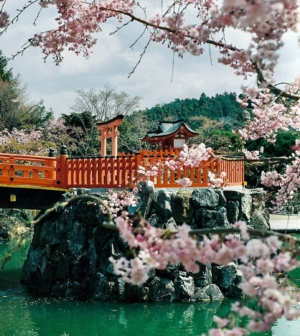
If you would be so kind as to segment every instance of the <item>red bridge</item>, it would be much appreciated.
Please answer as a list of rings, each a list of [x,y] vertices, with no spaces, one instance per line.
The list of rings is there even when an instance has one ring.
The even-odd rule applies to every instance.
[[[131,185],[137,175],[138,166],[145,162],[154,163],[176,157],[181,149],[149,151],[143,150],[136,154],[128,154],[120,153],[114,157],[102,157],[68,158],[66,148],[63,146],[59,157],[49,157],[22,155],[6,154],[0,153],[0,207],[43,209],[56,202],[61,194],[73,188],[123,188]],[[165,169],[163,174],[151,178],[157,188],[176,188],[180,186],[174,181],[183,177],[189,177],[192,182],[192,187],[209,187],[208,174],[209,170],[217,175],[224,171],[227,175],[227,181],[230,186],[244,186],[244,159],[225,160],[219,156],[200,163],[199,168],[185,168],[181,173]]]

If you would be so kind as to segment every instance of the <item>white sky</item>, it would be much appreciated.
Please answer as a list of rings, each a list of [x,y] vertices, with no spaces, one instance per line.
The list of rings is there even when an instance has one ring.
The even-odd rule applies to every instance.
[[[44,64],[42,51],[37,48],[31,48],[25,51],[23,56],[19,56],[9,64],[15,74],[20,74],[22,84],[27,84],[27,92],[30,101],[44,100],[46,108],[52,108],[57,118],[62,113],[69,113],[69,109],[74,103],[77,89],[90,89],[101,90],[105,84],[109,84],[118,91],[124,91],[133,96],[138,95],[142,97],[141,108],[150,108],[157,104],[167,103],[177,98],[199,98],[203,91],[208,97],[225,91],[239,93],[241,85],[245,84],[242,77],[236,77],[233,70],[225,66],[218,64],[217,59],[219,55],[217,50],[211,47],[211,58],[207,49],[204,55],[197,57],[186,54],[182,60],[175,54],[174,74],[172,82],[172,63],[173,55],[166,45],[152,43],[137,70],[130,78],[126,78],[138,61],[140,55],[147,41],[147,37],[143,39],[130,50],[129,46],[138,38],[142,28],[137,24],[133,24],[112,36],[108,35],[116,28],[110,24],[104,24],[102,33],[97,34],[98,44],[92,49],[93,53],[89,59],[77,56],[69,52],[65,53],[65,59],[60,66],[56,66],[50,57]],[[48,29],[55,24],[55,12],[47,9],[40,17],[35,28],[33,21],[39,7],[36,5],[22,15],[17,23],[8,28],[8,32],[0,37],[0,48],[6,57],[10,56],[21,48],[22,44],[36,32]],[[277,82],[290,82],[300,70],[300,49],[298,39],[298,34],[290,34],[285,39],[286,45],[283,49],[276,75]],[[244,42],[244,37],[230,32],[226,37],[229,44],[230,40],[238,45]],[[21,8],[22,0],[7,0],[7,9]],[[152,0],[151,4],[156,3],[160,6],[161,0]],[[255,84],[255,77],[247,83]]]

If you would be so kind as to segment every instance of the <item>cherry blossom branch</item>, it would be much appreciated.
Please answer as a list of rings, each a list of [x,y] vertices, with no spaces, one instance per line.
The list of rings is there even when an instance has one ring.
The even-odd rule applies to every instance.
[[[142,52],[139,56],[139,58],[137,62],[133,68],[130,72],[127,77],[130,78],[134,73],[137,68],[141,62],[151,42],[151,39],[149,39],[147,43],[144,47]]]
[[[68,200],[61,202],[57,202],[53,207],[49,208],[42,214],[36,219],[31,221],[26,222],[26,224],[31,225],[35,225],[51,214],[56,212],[63,207],[67,207],[66,206],[79,200],[82,200],[95,201],[101,204],[102,207],[106,209],[106,213],[108,216],[108,221],[103,223],[103,226],[106,228],[115,229],[116,227],[113,223],[111,211],[109,205],[100,198],[96,196],[90,195],[78,195],[76,196],[71,196]]]
[[[24,5],[22,9],[18,10],[19,13],[11,20],[8,23],[0,33],[0,37],[4,32],[6,32],[9,26],[18,21],[19,18],[23,13],[26,10],[35,3],[36,3],[40,0],[28,0],[28,3]],[[3,5],[1,11],[2,12],[4,4]]]
[[[274,94],[279,95],[282,97],[288,98],[296,101],[300,99],[300,95],[295,94],[286,92],[285,90],[280,89],[277,87],[275,86],[281,84],[281,83],[274,85],[270,83],[269,83],[265,86],[272,91]],[[253,66],[255,67],[257,73],[257,77],[258,83],[267,83],[267,82],[263,74],[263,72],[261,68],[257,62],[253,62]]]

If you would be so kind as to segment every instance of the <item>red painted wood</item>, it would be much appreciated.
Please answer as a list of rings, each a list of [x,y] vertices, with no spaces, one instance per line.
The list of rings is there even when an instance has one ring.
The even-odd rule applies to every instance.
[[[75,188],[110,188],[125,187],[131,185],[137,177],[137,172],[139,165],[154,165],[159,162],[163,162],[167,159],[174,159],[179,153],[180,149],[174,149],[165,151],[159,150],[153,151],[141,150],[139,154],[132,154],[119,153],[123,155],[116,157],[109,157],[69,159],[64,154],[58,158],[42,157],[25,155],[3,154],[0,153],[0,183],[15,185],[28,185],[50,187]],[[175,172],[165,167],[162,173],[155,177],[150,177],[157,187],[179,187],[175,181],[183,177],[189,177],[193,183],[191,187],[205,187],[209,186],[208,175],[209,171],[219,177],[222,171],[226,172],[226,179],[231,186],[244,185],[244,163],[242,160],[238,161],[227,161],[220,158],[212,158],[208,160],[200,163],[198,168],[192,168],[184,167],[182,171]]]

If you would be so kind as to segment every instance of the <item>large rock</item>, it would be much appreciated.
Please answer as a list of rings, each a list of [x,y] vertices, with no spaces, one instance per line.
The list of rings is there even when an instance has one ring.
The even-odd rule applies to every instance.
[[[245,195],[250,195],[250,193],[248,189],[224,189],[224,196],[226,197],[227,201],[230,200],[236,200],[240,201]]]
[[[219,204],[217,205],[224,207],[228,206],[227,205],[227,200],[224,193],[223,189],[219,188],[215,188],[214,190],[216,194],[217,193],[219,196]]]
[[[156,277],[150,282],[149,288],[150,286],[150,300],[153,301],[166,301],[170,302],[174,301],[175,297],[176,297],[174,284],[172,280],[166,278],[162,278]]]
[[[90,288],[89,290],[90,292],[90,296],[95,299],[101,301],[107,301],[111,296],[112,295],[113,287],[112,283],[109,283],[108,278],[104,275],[99,272],[96,275],[92,277],[89,284]]]
[[[149,288],[150,287],[133,285],[128,283],[123,283],[119,290],[120,290],[120,299],[121,301],[130,302],[142,302],[149,301],[149,296],[150,292]],[[119,286],[122,282],[121,278],[119,279]]]
[[[239,220],[242,220],[247,222],[249,221],[251,217],[252,203],[252,197],[250,194],[246,194],[241,198],[240,203],[240,211]]]
[[[259,210],[263,213],[265,210],[265,198],[266,192],[262,189],[225,189],[224,194],[227,200],[228,219],[230,223],[234,223],[234,219],[239,220],[243,220],[249,222],[252,216],[254,211]],[[236,208],[238,203],[238,215],[237,210],[233,211],[233,203]]]
[[[191,198],[192,192],[191,190],[186,190],[182,189],[184,190],[180,190],[177,194],[173,196],[172,201],[172,208],[173,216],[175,220],[178,225],[185,223],[191,225],[193,222],[194,208],[192,204]]]
[[[218,206],[217,209],[217,213],[216,226],[221,227],[225,227],[229,228],[230,226],[230,224],[228,220],[227,214],[227,210],[226,208],[222,206]]]
[[[100,207],[93,202],[85,198],[78,201],[70,203],[65,207],[60,207],[35,226],[32,243],[22,270],[22,283],[28,286],[30,291],[39,295],[67,298],[133,302],[156,301],[183,301],[187,302],[221,300],[224,295],[238,297],[242,294],[238,284],[242,281],[242,276],[234,264],[208,267],[200,264],[200,270],[197,274],[185,272],[181,264],[169,265],[163,270],[150,269],[146,283],[139,286],[126,283],[120,276],[115,275],[111,257],[116,260],[125,256],[128,260],[135,256],[136,251],[131,251],[128,245],[122,238],[118,231],[108,230],[101,226],[107,216],[100,211]],[[161,228],[173,228],[185,222],[194,227],[205,228],[228,227],[239,218],[249,219],[250,225],[259,228],[267,228],[263,206],[251,207],[251,199],[255,200],[255,195],[244,191],[226,193],[219,189],[211,189],[181,190],[176,194],[170,194],[163,189],[154,194],[154,188],[152,182],[144,182],[141,195],[142,201],[139,207],[152,225]],[[84,195],[88,195],[88,191],[83,189]],[[258,199],[262,194],[257,192]],[[134,220],[133,225],[137,224]]]
[[[209,227],[212,228],[218,226],[216,225],[217,217],[217,212],[218,211],[205,208],[196,209],[195,220],[196,227],[201,228],[205,228]]]
[[[238,221],[240,211],[239,210],[239,201],[234,201],[230,200],[232,201],[228,201],[227,206],[227,216],[229,223],[233,224],[237,221]]]
[[[169,194],[165,189],[162,189],[154,193],[153,202],[152,200],[152,205],[156,212],[166,221],[172,217],[171,198]]]
[[[219,288],[214,284],[212,284],[202,288],[196,288],[194,293],[191,297],[191,301],[210,301],[223,300],[224,296]]]
[[[218,266],[214,267],[215,272],[215,276],[213,280],[218,286],[227,291],[229,291],[230,287],[235,284],[235,280],[237,276],[237,267],[235,263],[231,262],[226,265]]]
[[[140,183],[141,189],[140,195],[141,205],[139,209],[139,211],[144,218],[146,218],[149,216],[151,209],[152,201],[154,197],[154,183],[150,180],[146,180]]]
[[[250,221],[250,225],[255,229],[262,230],[271,230],[269,222],[267,221],[263,213],[259,210],[255,210],[252,216]]]
[[[195,209],[196,208],[205,207],[211,209],[215,209],[219,204],[219,195],[213,189],[209,188],[199,188],[193,190],[191,198],[192,198],[192,203]]]
[[[184,273],[186,272],[180,272],[179,276],[178,277],[175,281],[174,284],[175,286],[178,290],[182,297],[186,298],[190,298],[193,294],[195,290],[195,286],[193,278],[190,276],[188,276]]]
[[[203,287],[201,288],[197,287],[194,292],[192,296],[191,297],[190,301],[193,302],[211,301],[211,299],[209,295],[207,293],[207,288]]]

